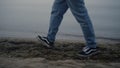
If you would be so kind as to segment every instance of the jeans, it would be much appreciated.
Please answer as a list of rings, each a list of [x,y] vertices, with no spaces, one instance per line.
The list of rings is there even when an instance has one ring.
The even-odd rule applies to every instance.
[[[50,24],[47,37],[49,41],[54,42],[55,40],[56,35],[58,31],[60,25],[63,18],[63,16],[66,12],[68,9],[69,7],[73,15],[77,21],[80,25],[82,29],[82,33],[83,32],[86,43],[86,47],[87,46],[91,48],[96,48],[96,43],[94,31],[93,26],[88,14],[87,10],[85,6],[84,0],[55,0],[53,5],[50,19]]]

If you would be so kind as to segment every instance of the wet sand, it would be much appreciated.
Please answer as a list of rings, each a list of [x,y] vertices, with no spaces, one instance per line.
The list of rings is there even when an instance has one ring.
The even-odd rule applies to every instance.
[[[90,62],[83,62],[72,60],[61,60],[53,61],[49,61],[43,58],[28,58],[24,59],[16,58],[5,58],[1,57],[3,58],[0,57],[0,68],[120,68],[120,63],[115,63],[111,62],[107,63],[103,63],[97,62],[98,63]]]
[[[42,46],[44,45],[42,44],[36,40],[26,39],[12,38],[3,38],[1,39],[0,40],[0,68],[120,68],[120,43],[119,41],[112,43],[98,43],[99,49],[99,54],[97,55],[85,58],[83,57],[78,57],[77,54],[85,45],[83,42],[74,41],[62,40],[61,41],[59,40],[55,42],[56,49],[48,49]],[[108,42],[107,40],[106,42]]]

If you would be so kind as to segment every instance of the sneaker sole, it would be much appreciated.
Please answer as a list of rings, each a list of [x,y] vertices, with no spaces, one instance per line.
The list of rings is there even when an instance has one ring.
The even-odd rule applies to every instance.
[[[77,54],[77,56],[82,57],[90,57],[98,54],[100,52],[98,51],[97,51],[93,53],[88,55]]]
[[[48,48],[50,48],[50,46],[46,43],[43,41],[37,36],[36,38],[40,41],[43,45],[44,46]],[[41,37],[41,36],[40,35],[40,37]]]

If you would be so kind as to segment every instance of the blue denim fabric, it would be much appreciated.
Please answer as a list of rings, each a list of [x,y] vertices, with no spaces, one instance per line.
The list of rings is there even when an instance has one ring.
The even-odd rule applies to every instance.
[[[91,48],[96,48],[96,43],[94,31],[91,20],[90,19],[86,8],[84,2],[84,0],[55,0],[53,5],[50,19],[50,25],[47,37],[51,42],[54,42],[55,40],[56,35],[58,31],[60,25],[63,18],[63,16],[68,9],[69,7],[71,11],[74,16],[78,22],[81,26],[83,32],[86,42],[86,46],[90,47]]]

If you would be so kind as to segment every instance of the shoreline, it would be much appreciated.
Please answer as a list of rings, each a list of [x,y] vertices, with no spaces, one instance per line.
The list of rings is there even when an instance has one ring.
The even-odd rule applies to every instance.
[[[31,39],[35,39],[37,35],[47,36],[45,35],[48,33],[44,32],[23,32],[9,31],[0,31],[0,38],[20,38]],[[84,41],[84,36],[83,35],[69,34],[59,33],[58,31],[58,34],[56,36],[56,40],[70,40],[71,39],[73,41]],[[115,38],[109,37],[96,36],[96,40],[98,41],[102,41],[103,39],[103,43],[105,41],[110,41],[113,42],[111,41],[116,42],[120,42],[120,38],[118,36],[117,38],[113,37]]]
[[[58,35],[57,35],[55,43],[56,42],[72,42],[79,43],[79,42],[81,43],[85,43],[85,40],[83,36],[79,36],[81,37],[77,36],[76,37],[74,36],[62,36],[62,37]],[[96,41],[99,45],[99,43],[102,44],[115,44],[120,43],[120,40],[118,39],[107,38],[103,38],[99,37],[98,39],[96,36]],[[16,39],[17,40],[24,40],[28,41],[26,40],[31,41],[38,41],[36,38],[37,35],[35,35],[31,37],[18,37],[20,36],[16,37],[17,36],[11,37],[0,37],[0,40],[4,39],[3,40],[7,39],[10,40],[8,39],[12,40]]]

